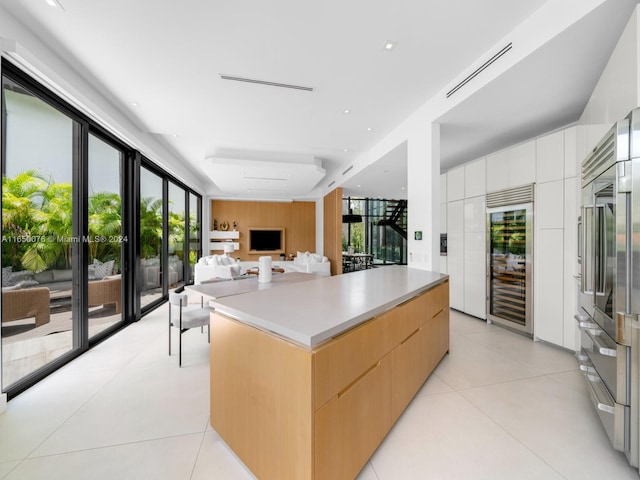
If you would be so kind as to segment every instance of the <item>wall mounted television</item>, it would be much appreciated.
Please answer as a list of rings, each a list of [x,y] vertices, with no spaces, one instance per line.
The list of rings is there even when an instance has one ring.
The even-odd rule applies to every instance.
[[[249,253],[284,253],[285,249],[285,228],[265,228],[251,227],[249,230]]]

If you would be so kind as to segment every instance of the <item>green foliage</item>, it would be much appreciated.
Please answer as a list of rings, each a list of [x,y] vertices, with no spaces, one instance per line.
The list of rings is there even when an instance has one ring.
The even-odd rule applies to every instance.
[[[73,242],[73,204],[72,185],[68,183],[56,183],[34,170],[30,170],[21,173],[13,178],[2,177],[2,266],[11,266],[16,270],[23,269],[38,272],[49,269],[71,269],[71,254]],[[121,231],[121,201],[118,193],[100,192],[89,197],[89,238],[104,237],[106,241],[89,241],[90,260],[97,258],[103,262],[114,258],[119,265],[120,255],[120,241],[111,241],[117,238]]]
[[[162,200],[149,197],[141,198],[140,215],[140,238],[141,258],[145,259],[154,257],[160,255],[162,246]]]
[[[72,185],[68,183],[56,183],[34,170],[28,170],[12,178],[2,177],[2,267],[12,266],[14,270],[27,270],[38,272],[49,269],[71,269],[73,201]],[[121,251],[122,206],[120,195],[110,192],[96,192],[88,198],[88,235],[89,263],[96,259],[102,262],[113,260],[120,267]],[[162,250],[163,224],[161,199],[141,198],[140,223],[141,258],[150,258],[159,256]],[[182,259],[185,239],[185,212],[170,212],[168,226],[170,251]],[[198,239],[200,226],[195,217],[190,216],[190,234],[192,238]],[[195,252],[193,260],[189,255],[191,263],[195,263]]]

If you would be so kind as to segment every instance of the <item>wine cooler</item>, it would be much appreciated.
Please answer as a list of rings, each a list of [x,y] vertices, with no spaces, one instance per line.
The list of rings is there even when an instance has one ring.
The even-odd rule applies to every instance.
[[[533,335],[533,316],[532,312],[533,298],[532,290],[533,248],[533,208],[534,186],[532,185],[487,194],[487,306],[487,320],[528,335]]]

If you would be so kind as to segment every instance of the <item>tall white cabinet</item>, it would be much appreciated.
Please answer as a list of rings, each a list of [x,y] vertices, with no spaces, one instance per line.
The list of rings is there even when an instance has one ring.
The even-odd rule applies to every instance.
[[[534,299],[534,337],[573,350],[577,348],[577,330],[573,316],[575,308],[575,275],[577,271],[578,163],[576,152],[577,127],[571,127],[496,153],[449,171],[441,176],[441,186],[446,190],[441,199],[441,212],[447,220],[441,223],[441,231],[448,233],[448,253],[443,271],[450,275],[450,301],[451,307],[482,319],[486,319],[486,193],[535,183],[534,226],[534,268],[533,277]]]
[[[451,170],[447,173],[447,228],[448,244],[447,267],[448,273],[450,277],[450,306],[455,309],[465,312],[464,289],[464,279],[465,275],[464,268],[464,167]]]
[[[464,165],[465,180],[464,221],[464,286],[465,312],[480,318],[486,318],[486,204],[485,196],[486,192],[485,178],[486,172],[486,163],[484,158]]]

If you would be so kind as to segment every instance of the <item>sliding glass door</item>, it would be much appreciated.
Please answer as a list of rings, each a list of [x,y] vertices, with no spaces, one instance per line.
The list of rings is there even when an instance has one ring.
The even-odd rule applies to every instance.
[[[122,176],[124,152],[90,133],[88,145],[88,235],[87,241],[88,249],[88,282],[87,286],[88,298],[88,332],[90,338],[121,322],[123,318],[122,309],[122,265],[124,245],[129,241],[122,228]]]
[[[169,252],[168,261],[168,278],[169,288],[177,288],[185,284],[185,262],[188,262],[188,256],[185,257],[186,221],[185,213],[186,211],[186,203],[185,190],[172,182],[169,182],[169,199],[168,226],[169,230],[168,245]]]
[[[200,254],[201,197],[99,125],[3,59],[1,92],[2,120],[0,132],[2,177],[2,289],[0,342],[2,346],[1,391],[12,397],[126,324],[140,319],[145,313],[166,301],[168,289],[181,286],[193,280],[193,267]]]
[[[2,390],[49,364],[74,348],[74,327],[79,310],[74,309],[76,292],[72,286],[79,273],[72,268],[72,258],[78,253],[79,239],[73,235],[79,225],[74,224],[75,191],[77,185],[72,174],[79,158],[75,134],[79,127],[76,121],[36,96],[29,88],[10,78],[2,77],[3,111],[2,202]]]
[[[163,268],[162,250],[163,242],[163,178],[148,169],[142,166],[140,177],[140,210],[139,215],[140,221],[139,226],[140,260],[140,304],[142,308],[162,298],[163,294],[163,280],[162,276]]]

